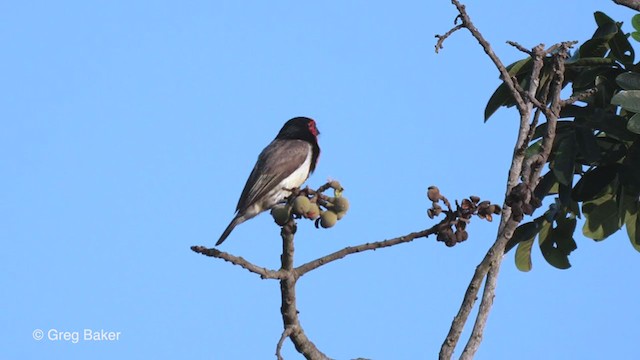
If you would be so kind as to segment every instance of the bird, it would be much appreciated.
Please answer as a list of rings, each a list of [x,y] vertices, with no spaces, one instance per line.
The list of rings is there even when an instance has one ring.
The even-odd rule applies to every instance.
[[[317,138],[320,133],[313,119],[306,117],[294,117],[285,123],[273,141],[262,150],[240,196],[234,217],[222,234],[216,244],[218,246],[224,242],[236,226],[272,208],[290,195],[292,189],[300,187],[315,169],[320,155],[320,149]]]

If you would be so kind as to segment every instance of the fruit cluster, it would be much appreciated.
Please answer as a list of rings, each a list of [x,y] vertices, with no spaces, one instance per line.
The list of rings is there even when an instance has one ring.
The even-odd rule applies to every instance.
[[[471,196],[467,199],[463,199],[461,203],[455,200],[456,209],[453,210],[448,200],[442,195],[437,187],[432,186],[428,188],[427,196],[432,202],[432,206],[427,212],[428,217],[432,219],[437,216],[444,213],[446,218],[441,222],[442,225],[437,234],[437,240],[444,242],[448,246],[453,246],[468,239],[467,225],[471,220],[472,215],[488,221],[492,221],[493,215],[501,213],[501,209],[498,205],[489,203],[490,201],[482,201],[478,196]],[[448,209],[444,209],[438,204],[441,200]]]
[[[343,189],[337,181],[331,181],[315,191],[308,189],[300,190],[288,199],[287,203],[278,205],[272,208],[271,213],[276,223],[280,226],[284,226],[292,217],[299,218],[306,218],[315,221],[316,227],[331,228],[345,215],[349,208],[349,203],[348,199],[342,196]],[[321,193],[330,188],[334,188],[334,196],[330,197]]]

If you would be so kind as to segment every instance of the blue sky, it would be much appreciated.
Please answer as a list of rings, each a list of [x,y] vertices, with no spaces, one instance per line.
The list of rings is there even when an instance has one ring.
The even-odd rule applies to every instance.
[[[501,204],[517,123],[514,110],[500,109],[487,125],[482,123],[484,105],[498,83],[497,71],[467,32],[456,33],[436,56],[434,35],[450,29],[456,13],[448,1],[364,2],[213,2],[37,1],[0,4],[0,33],[3,39],[0,96],[0,166],[2,173],[0,280],[0,359],[112,359],[117,358],[272,359],[282,328],[278,282],[264,280],[228,263],[191,253],[190,245],[213,245],[232,216],[239,194],[260,150],[269,143],[286,120],[299,115],[316,118],[320,132],[321,159],[308,184],[315,188],[331,177],[340,180],[351,203],[350,213],[331,230],[316,230],[309,221],[300,222],[296,242],[298,264],[350,245],[390,238],[428,227],[426,188],[435,183],[450,200],[474,194]],[[308,274],[298,282],[298,303],[302,325],[316,345],[333,358],[411,359],[436,357],[473,271],[496,236],[496,224],[473,220],[468,241],[450,249],[430,238],[384,250],[354,255]],[[622,232],[599,244],[577,234],[578,250],[569,258],[574,267],[566,271],[552,269],[535,250],[530,274],[517,271],[510,253],[503,267],[495,303],[477,359],[585,359],[637,357],[638,255]],[[595,29],[592,13],[598,9],[629,26],[633,12],[607,1],[561,2],[487,2],[467,4],[472,19],[507,64],[523,56],[504,42],[512,39],[526,46],[589,38]],[[279,230],[267,214],[239,226],[221,248],[263,266],[277,268],[280,249]],[[121,332],[118,341],[55,341],[47,338],[50,330],[82,333],[86,329]],[[288,341],[283,350],[286,359],[300,358]],[[42,341],[32,339],[36,328],[46,332]]]

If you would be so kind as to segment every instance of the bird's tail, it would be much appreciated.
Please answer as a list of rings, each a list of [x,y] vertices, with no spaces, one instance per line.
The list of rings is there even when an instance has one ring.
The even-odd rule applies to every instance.
[[[230,234],[234,228],[245,220],[244,217],[236,215],[224,231],[215,245],[216,246],[217,246],[223,243]]]

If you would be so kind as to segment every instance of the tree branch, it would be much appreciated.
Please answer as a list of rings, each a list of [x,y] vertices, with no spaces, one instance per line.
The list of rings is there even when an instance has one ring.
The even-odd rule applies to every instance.
[[[306,263],[294,269],[298,277],[299,277],[319,267],[334,261],[345,257],[348,255],[365,251],[379,249],[413,241],[418,238],[426,237],[436,233],[445,226],[450,225],[446,219],[439,223],[428,229],[387,240],[347,247],[341,250]]]
[[[496,54],[495,54],[490,45],[484,38],[472,22],[465,9],[465,6],[461,4],[458,0],[451,0],[452,4],[458,9],[459,15],[455,18],[461,20],[461,24],[455,27],[443,35],[435,35],[439,38],[436,50],[442,49],[444,40],[452,33],[463,27],[470,31],[472,35],[480,44],[486,53],[493,62],[500,73],[503,80],[513,95],[518,109],[521,112],[526,111],[526,105],[523,99],[517,91],[513,82],[506,68]]]
[[[286,328],[283,332],[277,344],[276,351],[276,356],[278,360],[284,360],[284,359],[281,355],[281,349],[286,338],[290,336],[292,331],[291,328]]]
[[[282,271],[276,271],[257,266],[241,257],[238,257],[214,248],[209,248],[202,246],[192,246],[191,250],[197,253],[210,257],[219,258],[238,266],[239,266],[251,272],[259,275],[263,279],[280,279],[286,274]]]
[[[329,358],[317,348],[305,334],[303,329],[300,325],[296,303],[296,284],[297,278],[293,269],[295,221],[291,219],[282,229],[281,234],[283,241],[283,250],[281,260],[282,266],[281,270],[285,271],[286,275],[281,278],[280,283],[282,303],[281,310],[284,328],[283,336],[287,332],[297,351],[303,355],[307,360],[329,360]]]
[[[528,89],[522,89],[514,78],[510,76],[487,42],[473,25],[463,6],[456,0],[452,0],[459,13],[458,18],[462,19],[463,26],[467,28],[477,40],[502,74],[502,79],[507,85],[516,102],[520,117],[520,126],[507,182],[505,202],[496,240],[476,269],[464,297],[459,311],[453,321],[449,332],[443,344],[439,355],[439,359],[450,359],[477,298],[482,282],[486,277],[480,308],[470,337],[460,359],[471,359],[479,347],[488,315],[492,306],[499,272],[505,247],[522,218],[524,205],[530,201],[532,189],[538,184],[541,167],[525,161],[525,151],[529,143],[540,112],[547,117],[548,131],[543,138],[542,153],[539,155],[543,165],[551,150],[555,134],[555,125],[561,108],[564,103],[560,98],[564,73],[564,60],[567,55],[568,48],[572,46],[573,42],[557,44],[546,50],[541,43],[530,51],[515,42],[509,42],[509,44],[530,55],[534,61]],[[536,98],[539,86],[540,74],[544,64],[542,59],[552,53],[554,58],[553,82],[549,91],[552,97],[551,106],[546,107],[546,99],[542,102]],[[524,179],[524,183],[520,185],[520,177],[527,166],[535,166],[535,170],[526,169],[531,176]],[[519,199],[517,209],[511,208],[513,198]],[[539,110],[531,121],[531,113],[534,106]],[[577,101],[578,98],[565,101]]]
[[[638,11],[640,11],[640,1],[638,0],[613,0],[613,2],[619,5],[625,6],[631,9]]]

